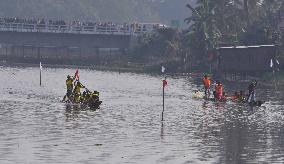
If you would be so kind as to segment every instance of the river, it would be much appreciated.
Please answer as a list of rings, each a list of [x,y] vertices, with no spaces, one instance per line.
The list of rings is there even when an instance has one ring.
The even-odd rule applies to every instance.
[[[81,163],[85,164],[98,163],[106,164],[111,163],[139,163],[143,164],[160,163],[178,164],[195,163],[284,163],[284,157],[284,104],[283,100],[284,94],[283,88],[278,90],[260,85],[257,90],[257,98],[267,101],[263,107],[251,109],[243,105],[208,102],[201,100],[192,99],[192,94],[199,86],[195,79],[188,76],[173,76],[167,78],[169,84],[166,88],[165,111],[164,115],[165,121],[161,123],[162,101],[162,76],[156,75],[127,73],[107,72],[84,69],[79,70],[81,82],[90,89],[100,90],[100,98],[103,102],[100,109],[96,111],[71,108],[60,102],[65,92],[65,83],[66,75],[75,73],[76,69],[50,68],[44,68],[42,73],[43,83],[42,87],[39,86],[39,69],[31,67],[0,67],[0,164],[7,164],[19,163],[23,164],[40,163]],[[226,84],[224,88],[246,88],[246,85],[239,84],[235,85]]]

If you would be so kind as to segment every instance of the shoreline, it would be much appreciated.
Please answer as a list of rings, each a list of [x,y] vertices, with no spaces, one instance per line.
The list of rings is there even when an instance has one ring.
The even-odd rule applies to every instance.
[[[75,65],[61,64],[63,65],[57,64],[47,64],[41,63],[43,68],[61,68],[66,69],[64,68],[81,69],[88,69],[102,71],[107,71],[120,72],[125,73],[123,72],[136,73],[155,74],[159,75],[174,76],[181,76],[202,77],[203,73],[199,72],[191,72],[183,73],[185,72],[175,73],[166,73],[164,74],[159,72],[153,71],[151,71],[151,69],[143,67],[137,67],[139,66],[133,67],[124,67],[114,66],[116,67],[111,66],[107,66],[83,65]],[[5,63],[1,62],[0,65],[1,66],[20,67],[38,67],[39,69],[39,64],[27,63]]]
[[[98,66],[92,65],[94,66],[88,65],[90,66],[84,65],[74,65],[62,64],[64,65],[56,64],[46,64],[42,63],[43,68],[61,68],[66,69],[64,68],[81,69],[86,69],[102,71],[110,71],[122,73],[139,73],[159,75],[172,76],[185,76],[189,77],[202,78],[204,73],[198,71],[194,72],[189,72],[185,73],[179,72],[181,73],[168,73],[164,74],[156,72],[146,68],[140,67],[121,67],[115,66],[117,67],[109,66]],[[234,80],[226,78],[221,79],[226,82],[234,82],[234,81],[238,83],[247,83],[251,81],[251,79],[257,79],[261,85],[270,86],[275,86],[275,84],[273,80],[265,80],[261,77],[249,77],[249,79],[243,80]],[[25,63],[6,63],[2,62],[1,61],[0,66],[21,67],[38,67],[39,69],[39,64]],[[284,86],[284,81],[280,80],[278,80],[277,85],[281,87]]]
[[[43,68],[64,68],[83,69],[87,69],[103,71],[108,71],[121,72],[125,72],[142,73],[147,73],[146,70],[147,69],[139,68],[133,68],[119,67],[103,66],[99,66],[75,65],[61,64],[63,65],[57,64],[46,64],[42,63]],[[2,63],[4,62],[0,63],[0,66],[20,67],[38,67],[39,69],[39,64],[25,63]]]

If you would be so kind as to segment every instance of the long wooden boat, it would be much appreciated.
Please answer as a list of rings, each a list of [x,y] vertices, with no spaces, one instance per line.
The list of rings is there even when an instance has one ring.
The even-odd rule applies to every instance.
[[[265,102],[266,101],[261,101],[259,100],[260,101],[251,102],[251,103],[244,101],[234,101],[230,99],[226,100],[227,101],[223,100],[220,101],[213,98],[208,98],[210,99],[205,98],[204,94],[200,92],[195,92],[192,98],[194,99],[205,100],[205,101],[218,102],[228,103],[229,102],[237,104],[246,105],[247,105],[251,107],[261,107]]]

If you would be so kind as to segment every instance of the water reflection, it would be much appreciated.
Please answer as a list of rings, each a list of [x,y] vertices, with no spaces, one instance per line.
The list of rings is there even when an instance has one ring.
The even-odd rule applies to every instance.
[[[65,113],[66,117],[66,121],[75,120],[77,118],[79,118],[79,114],[81,113],[81,109],[77,106],[76,106],[69,104],[64,105],[66,106]]]
[[[161,135],[161,140],[164,140],[164,123],[165,122],[161,121],[161,132],[160,137]]]

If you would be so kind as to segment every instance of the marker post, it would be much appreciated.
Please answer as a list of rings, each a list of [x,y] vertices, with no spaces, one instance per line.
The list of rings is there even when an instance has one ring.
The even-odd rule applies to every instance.
[[[160,121],[164,121],[164,117],[165,103],[165,87],[167,86],[167,82],[166,77],[165,78],[162,82],[163,88],[162,94],[163,98],[163,107],[162,116],[162,120]],[[163,65],[162,67],[162,73],[166,72],[165,71],[165,67]]]
[[[164,105],[165,101],[165,97],[164,99],[165,93],[164,80],[163,81],[163,96],[162,94],[163,98],[163,106],[162,117],[162,121],[164,121],[164,111],[165,103]]]
[[[42,84],[42,66],[40,61],[40,87]]]

